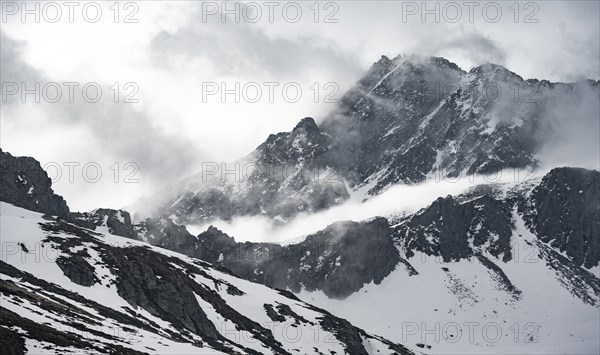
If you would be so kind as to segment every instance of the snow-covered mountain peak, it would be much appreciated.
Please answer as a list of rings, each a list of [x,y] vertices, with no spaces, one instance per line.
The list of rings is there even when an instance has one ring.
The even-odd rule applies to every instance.
[[[349,195],[348,188],[356,190],[366,188],[370,197],[397,183],[411,184],[423,182],[437,174],[452,177],[468,174],[492,174],[504,169],[536,168],[549,157],[553,158],[557,153],[548,154],[544,149],[570,142],[580,126],[596,127],[593,116],[598,114],[598,82],[567,84],[528,80],[500,65],[484,63],[467,73],[445,58],[410,55],[390,58],[383,56],[342,97],[332,112],[321,119],[304,118],[291,131],[272,134],[250,154],[239,161],[243,166],[250,166],[235,182],[201,183],[200,179],[194,179],[196,183],[173,189],[170,197],[160,200],[159,206],[151,216],[174,215],[182,221],[199,222],[215,218],[228,219],[233,216],[261,214],[286,220],[299,213],[318,211],[346,201]]]
[[[514,81],[522,82],[523,78],[519,75],[509,70],[501,65],[491,63],[487,63],[475,67],[470,70],[469,74],[475,75],[477,77],[489,81],[507,81],[516,82]]]

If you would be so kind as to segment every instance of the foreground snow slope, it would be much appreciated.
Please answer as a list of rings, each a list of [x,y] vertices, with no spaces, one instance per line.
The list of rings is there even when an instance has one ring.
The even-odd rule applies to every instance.
[[[489,268],[478,257],[445,263],[441,258],[417,252],[409,261],[411,266],[418,274],[411,273],[402,263],[378,285],[370,283],[344,300],[329,299],[322,291],[310,292],[304,291],[298,296],[303,300],[319,305],[365,329],[410,346],[417,346],[427,353],[451,354],[600,354],[600,296],[597,290],[581,281],[580,276],[589,276],[596,281],[593,285],[598,286],[598,267],[590,271],[575,267],[569,273],[552,267],[561,264],[561,255],[543,243],[525,227],[523,220],[514,212],[516,228],[511,237],[513,260],[502,262],[487,255],[499,267],[500,272]]]
[[[297,299],[291,294],[237,278],[224,269],[214,267],[207,263],[156,247],[110,234],[105,226],[92,231],[2,202],[0,206],[2,247],[0,269],[2,353],[108,353],[131,354],[145,353],[168,354],[197,353],[336,353],[412,353],[402,346],[366,333],[343,320]]]

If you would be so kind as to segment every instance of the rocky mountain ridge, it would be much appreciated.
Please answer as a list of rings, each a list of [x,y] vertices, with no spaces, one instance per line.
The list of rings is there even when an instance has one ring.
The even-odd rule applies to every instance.
[[[376,195],[394,184],[413,184],[428,180],[436,173],[450,178],[472,174],[492,174],[504,169],[536,168],[539,163],[538,155],[547,147],[558,142],[566,120],[592,128],[599,125],[593,118],[600,115],[597,103],[600,92],[599,82],[590,80],[574,83],[554,83],[532,79],[527,80],[499,65],[484,64],[465,72],[455,64],[437,57],[399,56],[392,59],[383,56],[340,100],[332,112],[317,123],[311,118],[304,118],[292,131],[271,135],[249,155],[232,164],[213,166],[153,197],[134,208],[140,218],[166,216],[173,217],[178,224],[202,224],[215,219],[229,220],[237,216],[263,215],[273,219],[286,221],[301,213],[317,212],[342,203],[359,190],[367,191],[363,198]],[[589,112],[579,112],[581,107],[589,108]]]
[[[486,257],[501,265],[514,259],[515,213],[523,219],[527,227],[544,246],[561,253],[573,268],[581,267],[583,272],[600,265],[597,245],[600,234],[600,193],[598,189],[600,173],[583,169],[555,168],[541,179],[511,186],[483,186],[474,188],[463,195],[440,197],[427,207],[413,214],[396,217],[380,217],[362,222],[340,221],[296,243],[284,245],[274,243],[238,242],[213,226],[196,236],[167,218],[154,218],[132,225],[128,212],[112,210],[108,213],[111,217],[104,218],[107,210],[99,209],[87,219],[97,221],[92,225],[86,225],[73,213],[74,223],[93,229],[103,228],[114,234],[142,241],[225,267],[241,277],[259,283],[296,292],[321,290],[329,297],[345,298],[371,282],[378,283],[400,266],[406,267],[409,274],[417,274],[410,261],[418,253],[441,258],[440,262],[452,262]],[[593,286],[596,280],[585,277]]]
[[[271,288],[241,279],[225,268],[134,240],[158,232],[173,236],[173,231],[183,232],[186,228],[151,220],[133,226],[128,212],[106,209],[56,216],[56,205],[49,203],[36,204],[37,213],[22,207],[30,206],[30,195],[23,189],[17,189],[8,201],[0,202],[2,246],[2,259],[0,263],[0,292],[2,299],[0,323],[2,353],[17,354],[47,352],[89,354],[101,353],[138,354],[174,352],[185,353],[208,352],[212,353],[285,354],[299,353],[338,354],[346,353],[365,354],[373,352],[413,354],[408,348],[364,331],[322,309],[301,301],[288,291]],[[49,184],[35,196],[41,201],[64,201],[54,195]],[[21,169],[19,163],[26,159],[7,156],[2,157],[12,161],[2,167]],[[15,172],[2,169],[2,180],[9,180]]]

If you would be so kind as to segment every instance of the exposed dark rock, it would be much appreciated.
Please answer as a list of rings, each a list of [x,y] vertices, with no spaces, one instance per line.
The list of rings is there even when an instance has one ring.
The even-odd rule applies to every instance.
[[[0,150],[0,200],[34,211],[62,217],[67,219],[70,211],[64,199],[60,196],[55,194],[51,187],[52,181],[36,159],[29,157],[15,157],[8,153]]]
[[[7,328],[3,326],[0,326],[0,337],[3,341],[0,341],[0,353],[5,354],[18,355],[22,355],[26,353],[25,341],[21,335],[17,332],[13,330]]]
[[[277,309],[281,315],[288,316],[294,319],[297,325],[301,322],[306,323],[311,323],[303,317],[294,312],[288,305],[279,303],[277,306]]]
[[[599,265],[600,257],[600,172],[574,168],[555,168],[544,177],[540,184],[534,188],[529,199],[523,200],[519,208],[523,214],[528,227],[544,242],[548,242],[555,248],[567,254],[575,264],[589,268]]]
[[[63,239],[52,234],[47,237],[48,241],[55,241],[64,253],[68,253],[71,248],[83,242],[94,243],[96,251],[102,256],[103,261],[117,278],[116,286],[118,294],[134,307],[141,307],[153,315],[169,322],[182,331],[190,331],[202,337],[202,339],[215,348],[230,353],[232,348],[226,345],[232,342],[220,334],[196,301],[196,294],[212,305],[219,314],[236,324],[237,328],[249,332],[263,343],[277,353],[286,354],[286,352],[268,329],[242,315],[227,305],[219,295],[199,285],[187,275],[197,273],[220,284],[224,282],[213,278],[205,272],[178,259],[154,252],[147,248],[135,247],[124,249],[99,243],[86,231],[70,224],[59,222],[42,224],[44,230],[75,235],[77,238]],[[257,352],[244,348],[244,352],[253,353]]]
[[[334,333],[336,338],[345,344],[345,351],[349,354],[368,354],[362,343],[361,337],[367,337],[367,334],[363,330],[351,325],[347,320],[333,316],[331,313],[313,306],[308,305],[308,308],[322,312],[324,315],[320,319],[320,324],[323,329],[330,330]],[[384,339],[378,337],[378,339],[382,341],[396,354],[412,354],[412,352],[403,346],[398,344],[394,344]]]
[[[264,304],[264,307],[266,311],[268,317],[272,320],[276,322],[285,322],[286,318],[278,313],[273,307],[273,305],[269,304]]]
[[[520,299],[521,291],[515,287],[507,276],[501,268],[490,260],[481,254],[477,252],[475,255],[479,261],[493,273],[494,277],[500,284],[501,288],[505,290],[513,295],[515,299]]]
[[[584,302],[593,305],[598,305],[597,299],[600,294],[600,279],[595,275],[589,271],[575,265],[572,261],[538,240],[535,246],[539,252],[540,258],[555,272],[560,283],[576,297],[580,299]],[[590,293],[597,298],[590,297]]]
[[[91,286],[98,281],[93,268],[84,258],[78,255],[72,255],[74,256],[67,257],[61,256],[56,259],[56,263],[67,277],[73,282],[80,285],[88,287]]]
[[[107,349],[104,349],[85,339],[79,335],[71,332],[63,332],[47,325],[34,322],[0,306],[0,328],[3,336],[5,327],[17,327],[27,332],[27,337],[37,340],[50,343],[60,347],[71,347],[88,350],[96,351],[100,353],[110,353],[128,355],[143,355],[144,353],[118,345],[104,344]],[[3,352],[3,354],[20,354],[19,340],[9,334],[9,339],[16,342],[8,343],[2,346],[8,346],[17,352]],[[4,344],[4,336],[2,342]]]
[[[324,153],[328,151],[329,136],[321,132],[312,118],[308,117],[301,120],[292,131],[272,134],[246,158],[237,163],[217,165],[185,180],[164,193],[165,197],[160,197],[157,204],[150,213],[146,213],[144,217],[176,216],[178,223],[201,223],[217,218],[228,220],[235,216],[263,214],[270,217],[289,218],[301,212],[313,212],[323,210],[345,201],[349,196],[344,183],[336,174],[335,163],[324,159]],[[242,182],[249,188],[240,190],[234,187]],[[139,208],[144,211],[146,205]]]
[[[26,253],[29,253],[29,251],[27,247],[26,248],[25,244],[21,243],[19,243],[19,245],[22,251]]]
[[[130,215],[127,211],[101,208],[90,212],[77,213],[71,213],[71,218],[73,222],[85,228],[95,230],[96,227],[104,226],[108,228],[109,232],[113,234],[125,237],[132,238],[134,234]]]
[[[232,183],[204,181],[201,173],[156,197],[160,202],[143,217],[175,216],[179,222],[196,224],[218,218],[227,220],[240,215],[261,215],[288,219],[301,212],[321,210],[344,202],[348,197],[344,181],[352,188],[361,187],[374,183],[369,192],[373,196],[395,183],[419,183],[433,176],[452,177],[473,174],[493,174],[508,168],[516,169],[538,167],[537,155],[543,146],[554,142],[555,132],[561,129],[547,119],[558,108],[568,109],[582,105],[596,108],[590,116],[599,115],[596,104],[600,87],[597,81],[590,80],[574,84],[552,83],[545,81],[527,80],[499,65],[487,64],[474,68],[468,73],[442,57],[398,56],[392,59],[383,57],[341,98],[335,108],[317,125],[312,118],[305,118],[291,131],[271,135],[249,155],[239,161],[253,168],[250,174],[236,173],[224,178]],[[513,95],[516,87],[524,97],[506,99],[506,95]],[[321,170],[330,178],[315,178]],[[223,177],[224,167],[220,166],[218,176]]]
[[[396,227],[396,233],[408,257],[412,256],[416,250],[431,255],[441,256],[444,262],[469,258],[473,256],[474,252],[470,245],[470,240],[476,248],[483,248],[485,252],[497,257],[501,256],[505,262],[512,258],[510,240],[514,226],[511,215],[511,206],[503,202],[485,195],[475,199],[461,203],[451,196],[444,198],[439,198],[427,208],[417,213],[406,222]]]
[[[121,323],[130,325],[137,328],[146,330],[151,332],[159,326],[138,315],[132,317],[108,307],[89,300],[76,293],[66,290],[61,287],[37,278],[25,272],[19,270],[1,260],[0,261],[0,273],[17,278],[44,290],[45,295],[56,294],[71,299],[88,307],[95,309],[103,317],[116,320]],[[65,307],[59,304],[62,300],[57,298],[52,302],[43,302],[46,308],[75,317],[81,317],[81,316],[93,318],[90,314],[82,310],[78,310],[73,307]],[[20,293],[18,289],[3,283],[0,290],[5,294],[16,294],[24,298],[38,297],[34,294]],[[96,321],[100,322],[102,320],[98,319]],[[87,321],[93,324],[93,322]]]
[[[195,237],[189,233],[185,227],[177,225],[171,220],[167,218],[157,218],[155,219],[148,219],[133,226],[136,238],[147,242],[154,245],[160,246],[166,249],[174,250],[186,255],[195,256],[198,251],[198,245]]]
[[[152,228],[140,229],[143,240],[222,266],[249,280],[296,292],[302,290],[323,290],[329,297],[343,298],[357,291],[365,284],[371,282],[379,283],[401,262],[410,276],[419,274],[411,264],[411,259],[417,251],[440,257],[445,262],[478,257],[505,290],[519,297],[519,291],[503,275],[501,268],[491,258],[507,262],[512,259],[511,239],[515,228],[512,214],[517,204],[529,226],[540,219],[537,206],[556,192],[572,211],[559,218],[547,216],[543,220],[554,219],[539,229],[559,231],[561,227],[587,237],[570,239],[570,253],[582,246],[589,260],[595,255],[593,246],[597,239],[598,211],[593,202],[598,197],[597,174],[575,169],[572,173],[581,176],[567,179],[574,181],[560,188],[548,184],[555,172],[548,175],[532,193],[528,194],[529,182],[505,195],[498,186],[486,185],[471,189],[463,195],[438,199],[425,209],[394,221],[392,229],[383,218],[367,222],[340,222],[308,237],[300,243],[283,246],[271,243],[237,243],[234,238],[213,227],[195,237],[169,220],[146,220]],[[532,230],[544,242],[556,238],[544,237],[538,231]],[[554,211],[561,202],[557,201],[552,208],[545,207],[547,212]],[[407,258],[400,257],[399,248]],[[577,244],[579,240],[586,240],[584,244]]]
[[[322,231],[308,237],[301,243],[286,246],[270,243],[238,243],[230,236],[211,226],[204,232],[195,237],[188,233],[185,227],[176,225],[168,219],[148,220],[135,226],[139,239],[224,267],[244,278],[270,286],[298,291],[303,286],[308,290],[321,290],[333,297],[343,298],[356,291],[366,283],[373,282],[378,283],[393,270],[399,259],[399,254],[394,245],[387,219],[378,218],[367,222],[338,222]]]
[[[380,218],[367,222],[338,222],[315,234],[309,236],[301,243],[284,246],[266,243],[236,243],[233,239],[215,228],[211,228],[198,236],[198,253],[193,255],[209,262],[222,265],[244,278],[278,288],[287,288],[298,292],[302,286],[309,290],[322,290],[331,297],[343,298],[358,290],[365,284],[371,282],[378,283],[393,270],[399,259],[398,251],[394,246],[387,220]]]

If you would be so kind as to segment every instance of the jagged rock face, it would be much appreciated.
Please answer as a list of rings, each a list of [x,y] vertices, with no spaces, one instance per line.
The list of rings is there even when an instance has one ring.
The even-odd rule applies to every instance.
[[[340,169],[352,186],[361,186],[372,181],[376,182],[370,193],[375,194],[393,183],[412,183],[424,181],[431,173],[437,171],[451,177],[461,174],[491,174],[503,169],[533,167],[537,165],[536,155],[545,143],[553,141],[554,131],[561,129],[555,120],[556,112],[568,112],[570,107],[588,104],[599,94],[597,82],[589,81],[576,84],[550,83],[546,81],[527,80],[499,65],[487,64],[474,68],[468,73],[442,58],[397,57],[392,60],[383,58],[342,98],[339,110],[325,119],[320,128],[330,134],[334,143],[329,155],[331,160],[341,162]],[[578,91],[595,93],[588,96]]]
[[[306,117],[292,131],[272,135],[250,155],[232,164],[214,166],[212,172],[204,171],[183,181],[170,192],[166,194],[168,198],[160,199],[152,216],[175,216],[178,223],[201,223],[216,218],[228,220],[235,216],[263,214],[272,218],[286,219],[302,212],[313,212],[323,210],[345,201],[349,196],[344,183],[335,173],[335,166],[327,162],[323,156],[328,149],[329,137],[322,133],[312,118]]]
[[[296,164],[304,162],[315,164],[319,162],[323,155],[327,150],[330,138],[322,133],[313,119],[307,116],[301,120],[291,132],[284,132],[270,135],[265,142],[260,145],[255,151],[258,157],[257,163],[260,165],[277,165]]]
[[[195,237],[185,231],[181,231],[171,234],[172,229],[163,229],[163,234],[155,233],[144,233],[144,239],[154,244],[225,267],[241,277],[270,286],[298,291],[303,287],[309,290],[321,290],[331,297],[343,298],[356,291],[369,282],[379,283],[397,264],[399,255],[391,237],[391,231],[386,219],[378,218],[368,222],[338,222],[296,244],[285,246],[269,243],[237,243],[233,238],[213,227]]]
[[[148,219],[132,226],[137,239],[171,250],[177,251],[185,255],[196,256],[199,251],[199,246],[195,237],[189,233],[185,227],[177,225],[171,220],[167,218],[158,218],[154,219]]]
[[[439,84],[441,88],[450,83],[458,83],[463,71],[454,64],[440,58],[396,58],[391,60],[383,56],[349,92],[342,97],[338,110],[321,124],[322,129],[333,137],[334,145],[329,155],[330,160],[338,162],[340,169],[353,185],[361,185],[377,174],[385,173],[388,178],[383,184],[401,181],[408,183],[421,181],[425,178],[424,174],[431,170],[436,157],[434,147],[430,142],[419,140],[412,140],[419,131],[422,122],[439,104],[445,97],[434,92]]]
[[[407,256],[411,257],[416,250],[429,255],[441,256],[445,262],[469,258],[482,251],[497,257],[502,256],[503,261],[511,260],[511,249],[510,240],[514,226],[511,217],[511,205],[503,201],[499,201],[485,195],[470,201],[461,203],[451,196],[444,198],[439,198],[431,205],[395,228],[395,233],[399,238]]]
[[[56,263],[67,277],[73,282],[79,285],[86,286],[91,286],[98,281],[94,273],[94,268],[80,255],[76,254],[70,257],[61,257],[57,258]]]
[[[479,186],[459,196],[440,198],[419,212],[394,220],[391,228],[385,218],[380,218],[367,222],[340,222],[308,237],[300,243],[283,246],[271,243],[239,243],[233,238],[213,227],[195,237],[182,226],[178,226],[168,219],[150,219],[135,226],[138,239],[222,266],[249,280],[297,292],[302,289],[322,291],[331,297],[345,298],[370,282],[379,283],[401,262],[411,275],[419,274],[410,263],[417,252],[440,257],[442,262],[449,262],[477,258],[502,277],[485,256],[508,262],[514,258],[511,241],[515,228],[512,211],[517,207],[531,230],[543,243],[548,242],[571,257],[575,265],[583,265],[588,268],[597,265],[598,191],[598,172],[579,169],[562,168],[554,170],[542,179],[531,192],[530,183],[518,185],[507,194],[503,187],[491,184]],[[561,210],[561,218],[555,215]]]
[[[60,196],[55,194],[51,187],[52,183],[46,172],[42,168],[38,161],[29,157],[14,157],[10,154],[0,150],[0,200],[34,211],[45,213],[51,215],[67,218],[70,211],[64,199]]]
[[[304,288],[309,291],[321,290],[330,297],[343,298],[359,290],[364,284],[372,282],[379,283],[397,264],[399,256],[390,236],[390,230],[386,220],[381,218],[361,223],[353,222],[338,222],[319,232],[306,238],[303,242],[287,246],[259,243],[240,243],[233,249],[223,249],[221,260],[216,262],[249,279],[279,288],[287,288],[297,292]]]
[[[101,208],[90,212],[85,212],[81,213],[77,212],[71,213],[70,217],[73,222],[83,227],[94,230],[98,227],[107,227],[110,233],[121,236],[130,238],[133,237],[134,233],[132,229],[131,218],[130,214],[127,211]]]
[[[200,259],[216,264],[221,263],[224,259],[224,255],[221,254],[225,251],[235,250],[238,244],[233,237],[229,236],[213,226],[211,226],[204,232],[200,233],[197,237],[200,247],[197,254]],[[272,249],[277,247],[273,244],[268,244]]]
[[[564,119],[583,119],[572,112],[575,107],[595,107],[584,116],[599,115],[597,102],[600,91],[599,82],[590,80],[574,84],[553,83],[531,79],[527,80],[499,65],[485,64],[474,68],[468,73],[443,58],[410,56],[399,56],[392,59],[383,56],[341,99],[338,105],[317,125],[312,118],[304,118],[292,131],[272,135],[252,153],[239,161],[243,167],[253,167],[237,174],[243,181],[231,182],[205,182],[198,176],[185,180],[171,192],[159,198],[152,211],[141,211],[141,218],[174,215],[180,223],[199,224],[217,218],[228,220],[241,215],[263,215],[286,220],[302,212],[319,211],[346,201],[348,197],[345,181],[352,190],[369,185],[368,194],[375,195],[394,183],[421,183],[437,173],[452,177],[464,174],[490,174],[508,168],[536,167],[541,149],[558,142]],[[230,175],[224,180],[235,180]]]
[[[553,170],[544,177],[539,185],[534,188],[529,199],[523,202],[520,207],[525,216],[529,228],[533,230],[542,241],[567,254],[576,265],[590,268],[599,265],[600,255],[599,250],[600,228],[600,172],[582,169],[570,168],[558,168]]]
[[[12,354],[35,352],[39,347],[59,353],[100,353],[133,354],[176,352],[187,353],[234,353],[257,354],[268,352],[279,354],[302,353],[366,353],[373,350],[384,353],[413,354],[407,348],[366,332],[323,310],[301,301],[288,292],[273,289],[240,279],[224,269],[205,262],[110,234],[105,230],[99,233],[59,219],[44,218],[40,215],[2,202],[3,243],[22,243],[27,247],[7,253],[0,262],[2,305],[0,309],[0,330],[3,336],[2,348]],[[292,339],[281,328],[293,327],[306,336]],[[47,248],[44,259],[30,253],[41,246]]]

